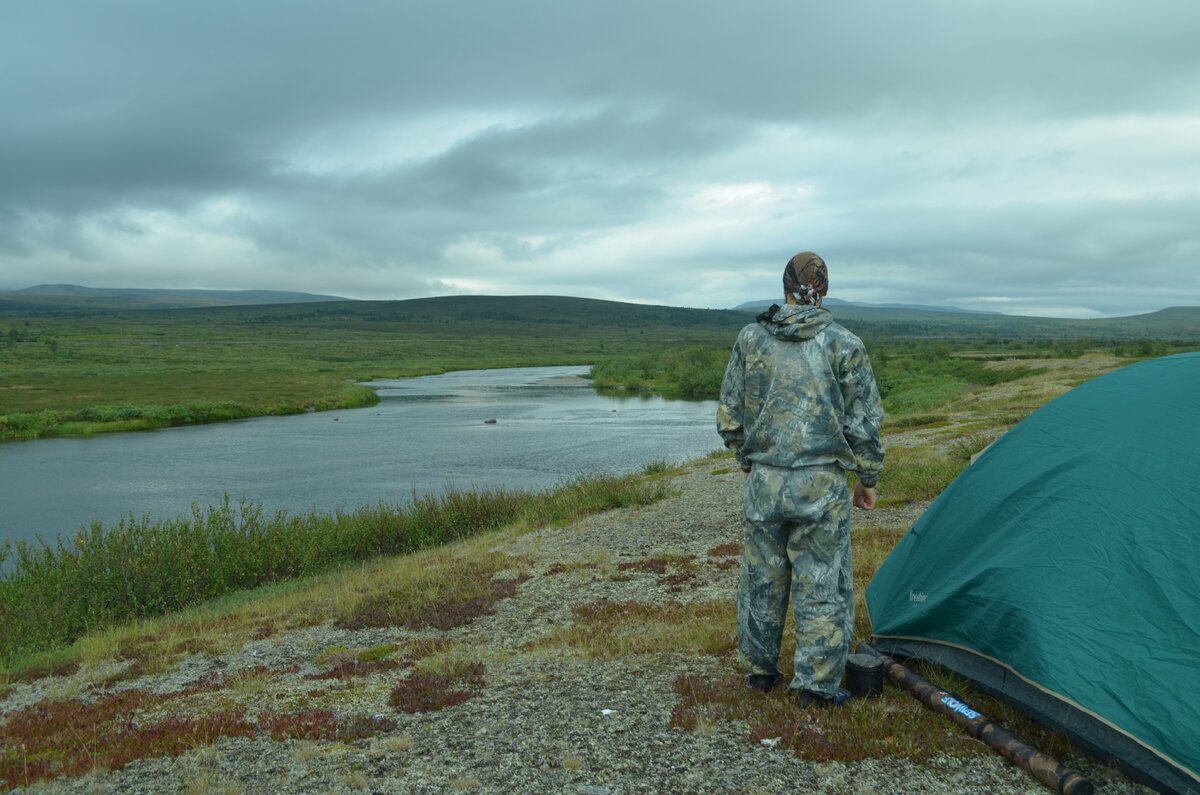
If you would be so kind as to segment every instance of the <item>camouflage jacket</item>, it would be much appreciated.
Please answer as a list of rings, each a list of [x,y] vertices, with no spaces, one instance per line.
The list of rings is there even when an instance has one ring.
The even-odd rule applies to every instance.
[[[873,487],[882,468],[884,453],[880,432],[883,414],[878,388],[863,344],[855,335],[833,321],[828,309],[802,305],[789,305],[759,316],[758,321],[743,328],[736,341],[723,380],[717,414],[717,428],[727,447],[734,449],[744,471],[753,463],[790,468],[835,463],[847,470],[856,470],[862,484]]]

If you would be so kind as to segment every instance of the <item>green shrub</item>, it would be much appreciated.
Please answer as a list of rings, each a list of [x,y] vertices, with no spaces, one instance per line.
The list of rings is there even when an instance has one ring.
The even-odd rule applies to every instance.
[[[62,646],[94,629],[137,618],[165,614],[230,592],[324,571],[344,562],[405,553],[464,538],[513,523],[554,524],[608,509],[651,502],[666,494],[664,483],[635,476],[580,478],[551,491],[531,492],[501,489],[416,497],[407,505],[378,504],[347,512],[266,515],[258,504],[225,500],[214,506],[194,506],[190,514],[168,521],[130,516],[107,528],[97,522],[54,544],[20,542],[0,549],[0,561],[11,558],[8,570],[0,579],[0,663],[28,653]]]

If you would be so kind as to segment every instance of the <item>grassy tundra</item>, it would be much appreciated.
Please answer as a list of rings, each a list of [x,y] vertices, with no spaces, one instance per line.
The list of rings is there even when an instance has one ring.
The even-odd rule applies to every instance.
[[[625,389],[645,389],[683,397],[713,397],[733,334],[752,317],[746,312],[643,306],[576,298],[479,296],[391,302],[343,302],[139,311],[37,304],[37,309],[0,302],[0,441],[147,429],[256,416],[371,405],[378,398],[358,381],[431,374],[457,369],[569,364],[597,364],[597,385]],[[1200,310],[1184,309],[1103,321],[1072,321],[839,308],[837,318],[869,341],[882,380],[908,379],[904,355],[913,345],[982,346],[1028,356],[1042,352],[1074,353],[1100,348],[1142,356],[1168,352],[1170,344],[1200,339]],[[957,362],[960,372],[932,374],[970,382],[980,371]],[[892,348],[900,355],[895,367],[888,366]]]
[[[370,404],[376,395],[353,380],[437,372],[458,368],[594,362],[597,387],[703,398],[716,397],[731,339],[749,317],[746,313],[632,306],[580,299],[477,298],[380,303],[350,302],[89,314],[42,315],[12,324],[0,361],[0,440],[124,430]],[[603,487],[577,483],[556,496],[517,494],[453,495],[407,508],[380,505],[338,515],[264,516],[255,505],[197,507],[192,515],[159,522],[130,519],[108,528],[95,523],[54,546],[0,545],[0,563],[10,557],[11,567],[0,580],[0,662],[71,643],[91,629],[177,610],[232,591],[309,575],[345,562],[410,551],[516,521],[524,507],[581,491],[611,492],[588,505],[624,504],[629,484],[614,481]],[[903,445],[893,450],[881,496],[892,504],[931,499],[952,479],[969,455],[1045,400],[1049,393],[1021,386],[1010,399],[992,404],[980,397],[990,387],[1029,382],[1045,370],[1045,357],[1071,364],[1092,346],[1120,356],[1166,352],[1168,344],[1142,340],[1022,339],[982,337],[970,344],[867,337],[888,417],[885,430],[919,439],[951,426],[955,437],[937,447]],[[945,317],[905,319],[889,311],[882,320],[850,320],[865,337],[880,327],[942,334],[949,328]],[[1095,374],[1070,365],[1059,389]],[[991,318],[992,334],[1013,334],[1012,321]],[[952,413],[964,400],[977,402],[970,417]]]
[[[641,307],[580,299],[476,299],[257,306],[83,314],[76,311],[0,318],[0,440],[145,429],[254,416],[372,405],[377,396],[357,381],[431,374],[458,369],[593,363],[623,353],[655,350],[683,342],[721,348],[744,319],[744,313]]]
[[[552,561],[496,552],[560,525],[566,535],[582,515],[672,499],[674,472],[654,467],[626,478],[580,481],[548,493],[451,494],[403,507],[379,505],[345,513],[265,516],[254,506],[214,505],[177,520],[84,529],[68,547],[17,550],[13,567],[0,580],[0,701],[45,679],[47,700],[5,714],[0,730],[0,790],[56,775],[75,776],[150,756],[172,756],[228,736],[268,736],[340,745],[396,731],[394,714],[438,711],[472,698],[487,687],[490,667],[533,665],[548,652],[599,660],[641,655],[700,655],[723,667],[731,654],[732,600],[646,603],[600,599],[573,607],[572,624],[516,650],[482,654],[453,634],[539,578],[582,577],[600,592],[642,576],[664,589],[728,582],[737,544],[715,544],[705,554],[668,552],[615,564],[611,550],[596,548],[588,559]],[[322,305],[30,318],[0,351],[3,430],[11,438],[141,427],[324,407],[326,400],[362,400],[351,380],[473,367],[596,362],[596,380],[611,387],[711,397],[743,314],[633,307],[560,298],[346,305]],[[859,321],[885,394],[888,463],[879,485],[880,510],[854,531],[860,639],[871,633],[860,603],[866,583],[924,503],[936,496],[978,450],[1046,400],[1135,356],[1171,351],[1175,346],[1138,337],[1143,327],[1084,341],[1069,326],[1021,339],[1005,324],[972,339],[927,341],[886,337],[867,321]],[[820,720],[818,744],[786,700],[756,701],[732,675],[679,677],[670,725],[705,737],[730,720],[749,725],[752,738],[782,738],[782,747],[814,759],[847,761],[880,757],[924,760],[980,753],[972,742],[932,721],[901,693]],[[318,626],[391,628],[402,638],[383,646],[331,648],[299,664],[323,668],[301,700],[252,720],[242,712],[296,673],[265,668],[167,695],[109,690],[116,682],[171,670],[185,655],[230,655],[247,644]],[[980,704],[1053,752],[1068,750],[1064,743],[982,698]],[[692,465],[692,474],[738,478],[724,457]],[[383,705],[345,717],[381,681]],[[203,414],[204,405],[225,405],[224,413]],[[909,740],[900,728],[921,727]]]
[[[575,484],[548,495],[452,495],[415,506],[408,514],[381,507],[335,516],[263,517],[251,507],[219,506],[173,524],[118,528],[87,538],[75,553],[32,560],[0,586],[0,621],[19,630],[19,641],[9,639],[0,697],[44,687],[47,699],[3,716],[0,778],[10,787],[57,775],[82,776],[147,757],[176,756],[233,736],[302,741],[333,765],[338,749],[383,737],[394,755],[412,747],[406,715],[438,715],[488,692],[489,683],[505,671],[535,669],[549,656],[586,666],[658,658],[668,670],[682,658],[704,659],[707,672],[682,675],[674,681],[662,742],[701,742],[740,725],[751,743],[779,738],[778,751],[817,761],[975,759],[988,752],[899,691],[889,688],[882,699],[806,719],[779,693],[766,698],[745,690],[732,667],[733,588],[736,582],[736,524],[706,518],[697,550],[656,548],[628,554],[602,543],[560,558],[553,541],[579,536],[578,518],[598,510],[618,509],[601,527],[640,520],[660,500],[669,516],[687,510],[690,492],[675,498],[675,478],[707,479],[733,496],[741,479],[730,456],[724,454],[677,471],[658,466],[626,478]],[[974,453],[1020,417],[1076,384],[1123,363],[1112,355],[1088,354],[1080,357],[990,360],[981,365],[996,383],[968,385],[939,402],[914,400],[887,425],[888,464],[879,486],[881,509],[857,521],[854,540],[859,640],[871,633],[861,601],[865,585],[925,501],[939,493]],[[184,657],[210,659],[323,626],[345,639],[384,629],[394,641],[336,641],[285,666],[260,666],[162,695],[146,688],[143,678],[172,671]],[[573,605],[568,622],[517,648],[462,633],[502,605],[557,588]],[[966,687],[928,670],[924,672],[1053,754],[1071,753],[1070,745]],[[641,581],[656,595],[629,602],[624,587]],[[588,758],[584,752],[563,756],[562,775],[568,776]],[[789,671],[791,632],[786,632],[781,670]],[[110,615],[86,612],[100,604],[116,608]],[[711,593],[706,599],[680,600],[687,593]],[[536,599],[526,622],[538,624]]]

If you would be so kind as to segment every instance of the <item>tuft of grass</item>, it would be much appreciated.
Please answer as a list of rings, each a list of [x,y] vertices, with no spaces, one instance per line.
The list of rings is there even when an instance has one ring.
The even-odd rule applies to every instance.
[[[365,789],[371,781],[365,772],[358,770],[353,770],[341,775],[340,780],[343,786],[352,789]]]
[[[395,647],[391,644],[382,644],[377,646],[361,650],[356,654],[356,661],[360,663],[367,663],[379,661],[392,656],[395,652]]]
[[[884,426],[885,430],[896,430],[940,426],[948,424],[949,418],[943,414],[921,414],[897,415],[887,414],[885,418]]]
[[[341,646],[336,646],[320,651],[313,660],[318,664],[331,666],[322,673],[306,675],[305,680],[324,680],[362,677],[381,671],[397,669],[401,663],[393,658],[397,649],[391,644],[383,644],[369,649],[352,650]]]
[[[958,460],[969,462],[972,456],[984,449],[994,441],[994,437],[981,433],[973,433],[961,437],[950,444],[949,451],[951,457]]]
[[[267,688],[275,672],[263,666],[257,666],[252,668],[243,669],[233,673],[227,679],[227,686],[242,699],[252,699],[262,694]]]
[[[28,666],[7,676],[8,681],[17,682],[27,682],[51,676],[58,677],[67,677],[77,674],[81,667],[81,662],[77,659],[65,657],[60,653],[41,656],[34,662]]]
[[[930,410],[940,408],[967,390],[967,383],[950,377],[939,380],[924,380],[912,382],[899,389],[895,390],[884,399],[884,408],[888,414],[901,415],[923,413],[927,414]]]
[[[963,470],[967,461],[939,451],[920,447],[895,447],[888,450],[885,468],[879,480],[878,489],[880,496],[896,503],[933,500]]]
[[[520,584],[528,579],[527,575],[510,578],[495,578],[494,574],[506,568],[510,560],[506,556],[492,555],[485,563],[462,558],[454,569],[418,573],[403,586],[365,597],[334,622],[339,628],[356,630],[371,627],[402,626],[411,629],[433,628],[446,630],[467,624],[480,616],[490,614],[499,602],[512,596]]]
[[[397,737],[389,739],[385,744],[386,749],[390,751],[402,753],[411,751],[414,745],[413,737],[408,734],[404,734]]]
[[[324,649],[317,653],[313,658],[313,662],[319,665],[337,665],[346,662],[353,662],[356,656],[347,646],[335,645]]]
[[[642,474],[649,476],[661,476],[667,474],[671,468],[665,460],[660,459],[646,464],[642,469]]]
[[[482,785],[479,780],[470,776],[463,776],[456,774],[451,774],[447,779],[451,790],[458,792],[469,792],[478,788]]]

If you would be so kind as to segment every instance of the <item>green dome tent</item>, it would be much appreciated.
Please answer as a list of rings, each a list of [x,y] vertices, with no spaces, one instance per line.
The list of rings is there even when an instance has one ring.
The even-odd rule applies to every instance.
[[[1005,699],[1041,722],[1071,736],[1078,745],[1143,782],[1167,792],[1200,793],[1200,351],[1141,362],[1090,381],[1045,405],[1003,436],[945,490],[896,546],[867,587],[867,602],[876,648],[890,655],[930,660],[976,682],[982,690]]]

